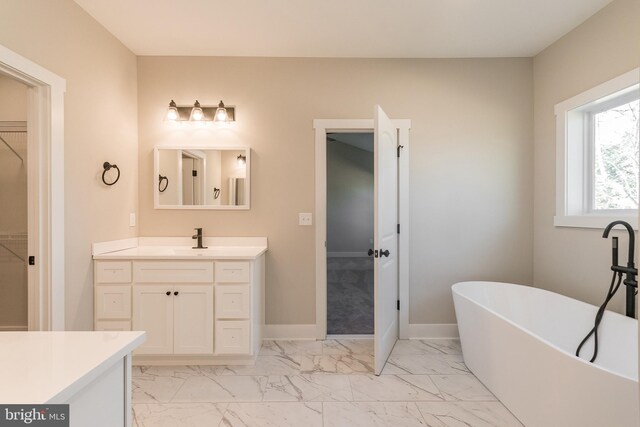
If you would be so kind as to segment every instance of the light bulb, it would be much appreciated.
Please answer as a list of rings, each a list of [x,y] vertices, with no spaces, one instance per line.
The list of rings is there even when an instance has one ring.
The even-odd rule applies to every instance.
[[[174,121],[178,120],[179,116],[176,103],[172,100],[171,101],[168,108],[166,118],[170,121]]]
[[[199,102],[196,100],[192,109],[190,117],[190,120],[195,121],[200,121],[204,118],[204,114]]]
[[[228,118],[227,112],[223,102],[221,100],[216,111],[214,120],[217,122],[225,122],[229,119]]]

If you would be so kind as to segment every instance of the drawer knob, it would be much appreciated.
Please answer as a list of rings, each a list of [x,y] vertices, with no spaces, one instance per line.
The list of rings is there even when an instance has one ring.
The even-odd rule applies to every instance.
[[[170,296],[171,292],[169,291],[167,291],[166,294],[168,296]]]
[[[176,296],[180,293],[177,291],[175,291],[174,294]]]

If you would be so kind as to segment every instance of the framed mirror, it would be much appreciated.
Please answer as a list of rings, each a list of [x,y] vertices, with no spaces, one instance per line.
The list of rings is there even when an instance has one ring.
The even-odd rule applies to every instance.
[[[187,147],[155,146],[154,151],[154,208],[159,209],[205,209],[248,210],[250,206],[250,149],[246,147]]]

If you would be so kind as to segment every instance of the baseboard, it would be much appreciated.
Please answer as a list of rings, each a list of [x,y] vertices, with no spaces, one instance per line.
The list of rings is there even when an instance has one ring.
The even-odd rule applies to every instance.
[[[27,331],[29,327],[25,326],[0,326],[0,331]]]
[[[366,258],[370,256],[365,252],[327,252],[327,257],[330,258]]]
[[[263,335],[263,339],[268,340],[316,340],[316,324],[269,324],[264,326]],[[409,324],[409,339],[459,338],[457,324]]]
[[[264,325],[263,334],[263,339],[268,340],[316,340],[316,324],[279,324],[268,324]]]
[[[458,338],[459,336],[457,324],[409,324],[409,339],[422,339],[445,338]]]

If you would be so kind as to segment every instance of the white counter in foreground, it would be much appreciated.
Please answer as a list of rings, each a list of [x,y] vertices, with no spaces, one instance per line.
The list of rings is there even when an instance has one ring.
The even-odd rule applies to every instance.
[[[130,426],[131,382],[131,352],[145,340],[145,332],[0,332],[0,404],[20,404],[69,403],[71,426]]]

